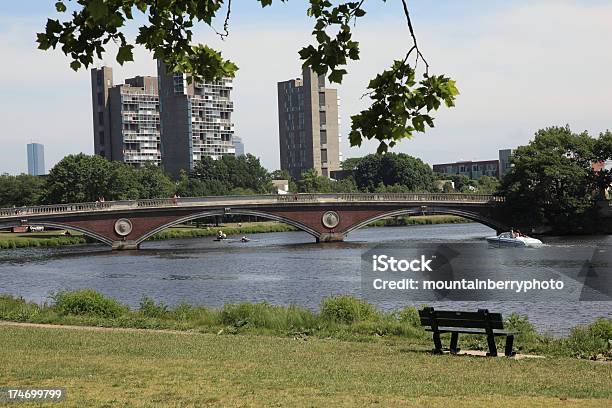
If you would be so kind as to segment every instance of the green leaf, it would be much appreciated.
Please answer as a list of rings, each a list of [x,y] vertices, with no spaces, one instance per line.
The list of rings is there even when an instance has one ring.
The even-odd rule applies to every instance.
[[[70,63],[70,67],[75,71],[79,71],[77,70],[81,67],[81,63],[78,61],[73,61]]]
[[[66,11],[66,7],[64,3],[61,1],[57,1],[55,5],[57,11],[60,12],[64,12]]]
[[[98,21],[106,17],[109,11],[107,6],[104,2],[104,0],[90,0],[85,7],[90,14],[94,21]]]
[[[337,83],[341,83],[344,75],[348,72],[344,69],[335,69],[334,68],[328,77],[331,83],[332,82]]]
[[[133,61],[133,54],[132,49],[135,48],[131,45],[127,44],[120,46],[116,58],[117,62],[122,66],[124,62],[129,61]]]

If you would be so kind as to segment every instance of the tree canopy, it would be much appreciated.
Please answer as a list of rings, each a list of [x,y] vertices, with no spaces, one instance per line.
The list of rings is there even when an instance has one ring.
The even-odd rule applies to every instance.
[[[506,207],[512,213],[516,223],[524,225],[540,225],[547,223],[561,230],[570,230],[578,226],[584,226],[595,220],[595,202],[599,188],[603,190],[610,187],[610,180],[601,182],[601,177],[610,173],[604,171],[601,175],[592,168],[595,162],[612,159],[612,150],[607,151],[611,138],[608,131],[597,139],[591,138],[586,132],[575,134],[567,127],[552,127],[540,130],[536,134],[534,140],[527,145],[518,147],[511,158],[513,166],[503,179],[500,191],[506,198]],[[599,187],[596,180],[600,180]]]
[[[24,206],[35,205],[39,203],[41,194],[43,193],[45,181],[42,176],[32,176],[24,174],[14,176],[3,173],[0,177],[0,207],[17,206]]]
[[[216,195],[239,194],[255,194],[270,193],[273,189],[271,181],[271,176],[255,156],[249,154],[238,156],[222,156],[216,160],[209,157],[203,157],[201,161],[197,162],[190,179],[183,176],[179,185],[179,193],[186,195]]]
[[[118,44],[117,61],[120,65],[133,60],[134,45],[140,45],[152,52],[154,57],[165,62],[170,71],[190,74],[189,79],[212,80],[235,75],[238,69],[236,64],[222,57],[221,52],[203,44],[193,44],[193,26],[198,23],[207,25],[222,38],[229,36],[230,18],[233,4],[231,0],[58,0],[55,4],[56,11],[67,18],[47,19],[45,31],[37,34],[38,48],[45,50],[58,48],[71,59],[70,67],[75,70],[92,65],[95,58],[102,59],[110,41]],[[418,45],[406,0],[401,0],[402,11],[405,17],[410,45],[404,55],[390,64],[390,68],[381,72],[369,82],[366,93],[372,102],[368,108],[353,116],[349,139],[352,146],[360,146],[365,139],[379,141],[378,153],[385,152],[399,141],[434,126],[434,118],[431,113],[443,104],[452,107],[458,92],[454,81],[445,75],[432,75],[429,71],[430,67]],[[303,47],[298,51],[304,67],[312,68],[317,74],[326,75],[330,82],[341,83],[346,74],[348,61],[360,59],[359,42],[354,39],[351,26],[366,15],[364,1],[343,1],[335,5],[329,0],[308,0],[307,15],[314,19],[313,37],[314,43]],[[147,22],[138,27],[138,35],[133,39],[128,38],[131,21],[135,21],[139,12]],[[272,5],[273,0],[256,0],[264,8]],[[221,33],[213,29],[220,24],[223,28]],[[288,0],[280,0],[275,3],[286,3]]]
[[[52,168],[47,177],[43,195],[42,202],[50,204],[77,202],[92,202],[102,198],[107,201],[143,198],[166,198],[174,195],[174,186],[171,180],[159,169],[148,166],[139,169],[115,160],[111,162],[99,156],[90,156],[82,154],[66,156]]]
[[[437,179],[431,168],[421,160],[402,153],[397,154],[393,153],[388,153],[384,155],[368,155],[359,160],[353,174],[357,186],[361,191],[374,192],[380,190],[380,186],[403,186],[395,188],[403,191],[398,192],[434,191],[433,183]]]

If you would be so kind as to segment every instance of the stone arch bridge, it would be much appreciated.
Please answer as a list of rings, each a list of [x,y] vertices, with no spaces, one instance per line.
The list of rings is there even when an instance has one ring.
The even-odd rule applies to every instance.
[[[231,196],[167,199],[157,199],[92,203],[81,203],[0,209],[0,229],[18,226],[41,226],[75,230],[109,245],[114,249],[137,249],[142,242],[156,233],[175,225],[199,218],[229,215],[248,215],[279,221],[291,225],[312,235],[318,242],[341,241],[349,233],[374,221],[392,216],[446,214],[461,216],[481,223],[498,231],[508,228],[501,216],[499,205],[504,199],[496,196],[472,194],[364,193],[345,193],[341,194],[303,194],[281,195]]]

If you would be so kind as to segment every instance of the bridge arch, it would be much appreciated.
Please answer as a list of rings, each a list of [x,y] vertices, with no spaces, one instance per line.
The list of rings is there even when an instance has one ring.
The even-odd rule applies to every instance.
[[[316,238],[319,238],[320,233],[313,229],[295,220],[277,215],[251,209],[232,209],[231,212],[226,212],[222,210],[205,211],[192,214],[185,216],[162,225],[148,232],[136,240],[136,244],[139,245],[152,236],[166,229],[195,219],[218,216],[229,215],[240,215],[253,216],[272,220],[284,223],[295,227],[300,230],[308,233],[312,235]]]
[[[501,231],[509,228],[507,226],[491,218],[485,216],[479,213],[464,210],[448,208],[438,208],[434,210],[419,208],[411,208],[392,211],[377,215],[360,222],[349,227],[344,233],[346,235],[351,232],[364,227],[373,222],[387,218],[405,215],[453,215],[463,217],[482,224],[497,231]]]

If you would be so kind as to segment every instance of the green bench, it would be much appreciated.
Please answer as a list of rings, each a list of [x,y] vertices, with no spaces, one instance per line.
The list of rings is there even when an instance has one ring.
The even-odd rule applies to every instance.
[[[480,309],[476,312],[450,311],[445,311],[435,310],[431,307],[426,307],[419,311],[420,322],[422,326],[427,326],[427,331],[431,331],[433,335],[434,349],[434,354],[442,354],[442,346],[440,334],[445,333],[451,333],[450,350],[451,354],[457,354],[460,350],[457,346],[459,333],[468,334],[486,335],[489,351],[486,356],[497,356],[497,349],[495,341],[496,336],[506,336],[505,351],[505,356],[513,356],[516,354],[513,350],[513,344],[515,332],[505,330],[501,313],[491,313],[486,309]]]

